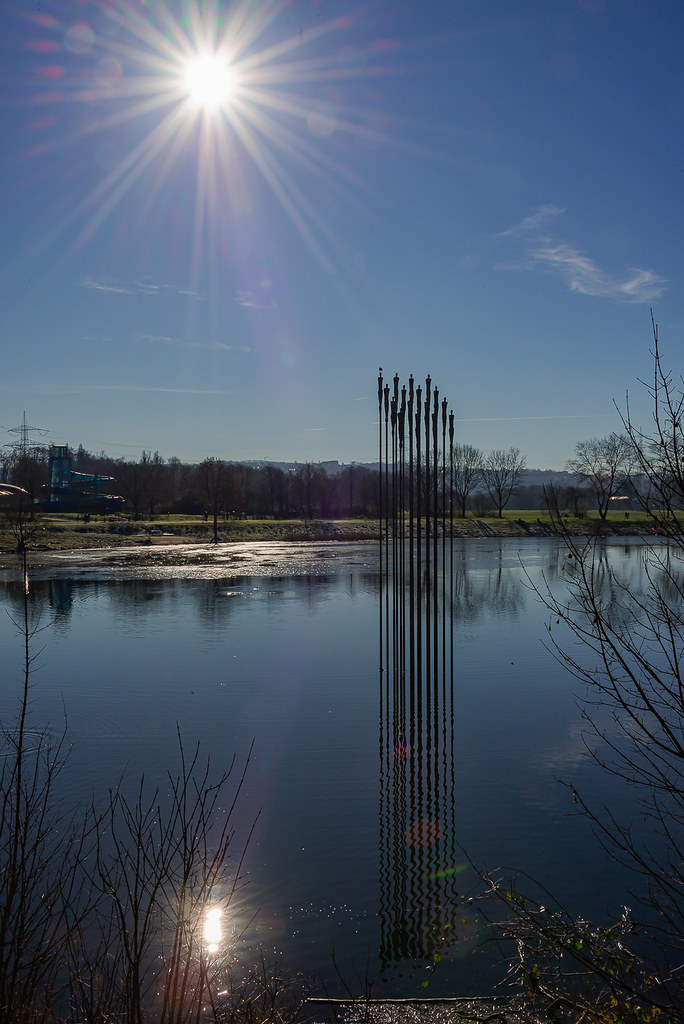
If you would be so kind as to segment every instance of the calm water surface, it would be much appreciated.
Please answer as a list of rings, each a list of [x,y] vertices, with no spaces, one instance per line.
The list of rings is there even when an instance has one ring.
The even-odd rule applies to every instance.
[[[189,747],[199,740],[217,773],[252,754],[236,815],[236,851],[259,814],[246,857],[247,882],[235,907],[235,929],[257,914],[249,934],[291,966],[318,973],[334,985],[331,951],[349,979],[366,974],[382,977],[390,994],[412,994],[428,979],[428,995],[481,989],[481,928],[460,902],[477,884],[472,862],[528,871],[587,917],[620,905],[626,880],[598,852],[585,821],[577,816],[563,779],[630,814],[624,795],[587,762],[576,696],[581,685],[561,669],[543,645],[548,615],[529,585],[547,579],[554,586],[566,552],[555,540],[455,541],[454,664],[452,693],[435,727],[434,765],[422,763],[388,735],[379,660],[379,585],[377,551],[373,545],[238,545],[150,554],[156,562],[134,567],[122,552],[113,566],[100,556],[62,559],[31,574],[31,609],[43,630],[34,638],[33,719],[59,731],[66,715],[73,749],[63,783],[72,798],[87,799],[116,784],[123,771],[161,785],[178,764],[177,726]],[[21,678],[21,643],[12,620],[22,605],[17,573],[10,568],[0,571],[0,638],[3,672],[0,712],[4,721],[14,712]],[[639,586],[641,544],[621,541],[604,546],[611,564]],[[436,832],[426,843],[411,821],[436,821]]]

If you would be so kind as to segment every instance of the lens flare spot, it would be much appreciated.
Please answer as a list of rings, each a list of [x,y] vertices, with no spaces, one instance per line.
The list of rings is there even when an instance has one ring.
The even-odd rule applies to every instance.
[[[64,77],[64,68],[60,65],[49,65],[42,68],[38,73],[42,77],[52,79],[58,79]]]
[[[109,57],[105,57],[98,62],[95,71],[96,80],[99,86],[106,88],[111,88],[118,83],[121,77],[122,71],[119,61],[114,58]]]
[[[443,831],[441,825],[433,819],[422,818],[411,823],[406,831],[406,841],[409,846],[415,848],[428,848],[434,845],[440,840],[443,835]]]
[[[48,40],[37,39],[33,40],[29,40],[25,45],[25,49],[38,53],[56,53],[59,49],[59,43],[54,40]]]
[[[426,877],[430,880],[444,878],[459,874],[468,869],[469,865],[465,864],[457,865],[450,868],[447,868],[441,871],[429,874]]]
[[[69,28],[66,33],[64,42],[67,49],[74,54],[83,55],[87,54],[92,47],[95,39],[92,29],[86,23],[76,23]]]
[[[315,109],[309,112],[307,119],[307,126],[312,133],[319,137],[325,137],[333,134],[337,126],[337,120],[333,105],[321,104]]]

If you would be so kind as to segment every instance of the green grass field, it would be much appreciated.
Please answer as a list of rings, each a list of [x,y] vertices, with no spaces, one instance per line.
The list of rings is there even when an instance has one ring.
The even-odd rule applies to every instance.
[[[202,516],[168,514],[145,520],[133,521],[123,516],[93,517],[87,523],[76,513],[67,514],[45,513],[36,517],[30,547],[41,551],[138,545],[211,542],[213,535],[213,524]],[[377,539],[378,523],[373,519],[313,520],[238,519],[218,522],[220,541],[279,541],[324,540],[357,541]],[[455,518],[453,526],[455,536],[504,536],[547,535],[554,530],[551,518],[545,510],[507,510],[500,520],[496,515],[482,516],[467,515],[466,519]],[[608,532],[618,535],[653,534],[653,525],[649,515],[640,511],[610,511],[607,520]],[[575,535],[596,534],[602,526],[597,513],[593,512],[582,518],[566,517],[563,521],[568,531]],[[0,551],[11,552],[16,548],[16,542],[6,521],[0,515]]]

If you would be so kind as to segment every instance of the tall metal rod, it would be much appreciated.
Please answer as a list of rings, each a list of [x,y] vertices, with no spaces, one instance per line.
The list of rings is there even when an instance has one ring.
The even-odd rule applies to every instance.
[[[435,952],[430,943],[443,932],[439,909],[450,889],[455,852],[455,814],[453,628],[452,615],[454,606],[453,507],[454,415],[428,375],[424,388],[414,386],[413,376],[401,387],[397,374],[389,386],[378,371],[378,437],[379,459],[381,691],[380,704],[381,819],[381,916],[384,931],[381,953],[385,959]]]
[[[442,400],[442,436],[441,441],[442,449],[442,462],[441,477],[442,481],[441,492],[442,497],[441,506],[441,541],[441,557],[442,561],[441,568],[442,594],[442,635],[441,639],[442,657],[442,675],[444,684],[446,669],[446,551],[447,531],[446,527],[447,505],[446,470],[447,463],[446,452],[446,434],[448,405],[446,399]]]
[[[385,483],[384,487],[385,501],[385,566],[389,572],[390,536],[390,514],[389,469],[389,444],[388,433],[389,411],[389,386],[385,385],[383,392],[384,420],[384,450],[385,458],[384,462],[385,470],[384,475]],[[386,648],[389,653],[390,607],[390,596],[389,592],[390,580],[387,579],[385,589],[385,630]]]
[[[426,389],[424,410],[425,449],[424,460],[425,470],[424,474],[425,482],[425,592],[426,596],[425,607],[425,648],[426,658],[425,675],[429,698],[429,689],[431,682],[431,606],[430,597],[431,593],[430,550],[431,527],[430,476],[431,461],[430,456],[430,423],[431,401],[431,379],[428,375],[426,379]]]
[[[422,524],[423,509],[422,494],[423,490],[421,448],[422,389],[418,387],[416,393],[415,433],[416,439],[416,491],[417,513],[416,577],[416,603],[419,610],[416,621],[416,634],[415,641],[416,651],[417,681],[420,686],[422,675],[422,538],[423,533]]]
[[[433,498],[433,545],[432,554],[433,572],[432,576],[433,584],[433,650],[435,687],[437,683],[437,678],[439,667],[438,602],[438,528],[439,518],[438,501],[439,483],[438,464],[439,460],[438,427],[439,391],[435,388],[433,394],[433,407],[431,420],[433,449],[433,472],[432,476]]]
[[[449,415],[449,483],[450,499],[449,505],[450,511],[450,567],[449,594],[453,596],[454,568],[454,558],[453,543],[454,499],[453,474],[454,464],[454,414],[452,410]],[[450,616],[450,652],[451,680],[453,685],[453,616]]]
[[[378,373],[378,511],[379,533],[379,563],[380,585],[379,616],[380,658],[380,671],[382,675],[384,662],[383,657],[383,611],[382,588],[387,575],[383,559],[383,537],[385,530],[385,523],[383,517],[384,498],[383,485],[383,457],[382,442],[383,438],[382,417],[383,380],[381,366]]]
[[[408,459],[409,469],[409,626],[409,674],[411,687],[413,684],[415,669],[415,646],[414,642],[415,626],[415,603],[414,536],[414,456],[413,430],[414,414],[414,382],[412,374],[409,381],[407,412],[409,451]],[[411,702],[413,705],[414,695],[412,688]]]

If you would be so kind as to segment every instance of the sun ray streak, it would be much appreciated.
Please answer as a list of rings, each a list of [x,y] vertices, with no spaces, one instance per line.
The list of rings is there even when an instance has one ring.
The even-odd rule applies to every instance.
[[[309,172],[315,174],[326,188],[342,193],[342,185],[338,179],[342,179],[363,191],[370,192],[369,188],[365,181],[351,170],[346,168],[333,158],[301,138],[296,132],[270,118],[268,114],[255,108],[244,107],[241,112],[243,120],[248,121],[261,137],[279,148]]]
[[[309,209],[308,201],[299,191],[301,210],[288,193],[288,183],[292,192],[299,192],[281,167],[277,171],[267,151],[252,134],[244,124],[235,125],[244,145],[284,210],[316,258],[327,273],[334,273],[334,268],[324,250],[308,226],[302,212]]]

